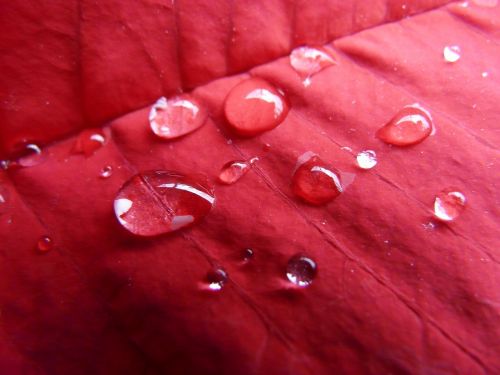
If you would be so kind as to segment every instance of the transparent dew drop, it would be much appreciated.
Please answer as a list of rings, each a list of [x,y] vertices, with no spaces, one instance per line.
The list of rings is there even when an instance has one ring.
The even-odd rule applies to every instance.
[[[11,162],[8,160],[0,160],[0,169],[4,170],[8,170],[10,166]]]
[[[212,291],[218,291],[222,290],[223,287],[226,282],[228,277],[226,272],[221,268],[214,268],[214,269],[208,272],[206,278],[206,280],[207,288]]]
[[[221,170],[218,178],[219,182],[225,184],[229,185],[235,183],[249,171],[250,167],[250,163],[246,161],[240,160],[235,161],[231,161],[225,164],[224,165]]]
[[[101,170],[99,174],[99,177],[105,179],[111,177],[113,173],[113,169],[112,166],[108,165],[105,165]]]
[[[356,157],[357,165],[362,169],[370,169],[376,166],[377,164],[377,159],[376,152],[372,150],[365,150],[360,152],[359,152]]]
[[[215,197],[213,189],[205,176],[198,175],[190,176],[173,171],[146,171],[138,174],[129,179],[118,192],[114,201],[114,209],[118,222],[126,229],[137,236],[152,236],[172,232],[196,223],[209,213],[215,202]]]
[[[429,136],[435,134],[435,129],[432,118],[429,112],[418,104],[414,104],[405,106],[385,125],[377,131],[376,136],[386,143],[398,146],[408,146],[420,143]]]
[[[302,46],[303,47],[298,47],[293,50],[290,55],[290,64],[303,81],[303,85],[306,87],[310,85],[312,76],[326,68],[337,63],[334,58],[321,48],[317,48]]]
[[[452,189],[446,189],[440,193],[435,197],[434,206],[434,216],[438,219],[448,222],[455,220],[463,211],[465,209],[466,199],[464,194],[456,190]]]
[[[443,51],[443,55],[445,62],[450,63],[454,63],[458,61],[461,57],[461,50],[459,46],[455,45],[449,45],[444,47]]]
[[[254,250],[250,248],[245,248],[243,251],[242,257],[244,262],[248,262],[253,259],[254,255]]]
[[[262,146],[263,151],[265,152],[269,152],[271,149],[271,145],[268,143],[264,143]]]
[[[33,143],[26,143],[23,148],[21,156],[15,161],[15,165],[21,167],[32,167],[40,164],[44,161],[45,157],[41,149],[37,144]]]
[[[106,138],[104,132],[100,129],[88,129],[81,131],[75,142],[73,149],[74,153],[79,153],[83,154],[88,157],[95,153],[99,149],[106,143]]]
[[[307,257],[303,255],[297,254],[291,258],[288,262],[286,270],[286,275],[289,281],[294,284],[300,287],[306,287],[310,285],[313,281],[315,277],[317,272],[317,268],[316,264],[312,259]]]
[[[174,139],[185,135],[195,131],[205,124],[208,114],[207,110],[194,98],[187,94],[183,94],[178,96],[170,98],[161,97],[151,108],[149,116],[150,127],[154,134],[163,139]]]
[[[50,237],[46,236],[41,236],[37,243],[37,248],[39,252],[44,253],[48,252],[49,251],[53,248],[53,241]]]

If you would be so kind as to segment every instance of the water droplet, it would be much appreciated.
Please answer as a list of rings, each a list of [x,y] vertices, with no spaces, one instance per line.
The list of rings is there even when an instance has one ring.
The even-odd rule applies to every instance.
[[[421,142],[429,136],[435,133],[433,122],[430,113],[419,105],[417,104],[412,104],[404,107],[383,127],[378,130],[376,134],[377,137],[386,143],[398,146],[407,146],[416,144]]]
[[[193,98],[186,94],[170,98],[161,97],[152,107],[149,114],[149,118],[150,126],[154,134],[163,139],[172,139],[180,137],[192,132],[204,125],[208,116],[207,110]]]
[[[250,261],[253,257],[254,256],[254,252],[253,249],[249,248],[245,248],[243,251],[243,261],[246,262]]]
[[[266,144],[263,144],[262,148],[264,152],[269,152],[271,149],[271,145],[268,143],[264,143]]]
[[[236,182],[248,172],[250,168],[250,163],[244,161],[238,160],[240,161],[231,161],[225,164],[222,168],[219,175],[219,182],[226,184],[232,184]]]
[[[15,166],[24,167],[32,167],[40,164],[44,161],[45,157],[41,149],[37,144],[33,143],[26,143],[23,147],[21,152],[21,156],[14,162]]]
[[[207,273],[206,280],[207,286],[209,290],[214,291],[220,291],[223,287],[224,285],[227,281],[227,273],[221,268],[215,268]]]
[[[487,78],[489,74],[487,71],[485,71],[481,73],[481,75],[483,78]]]
[[[316,155],[311,152],[307,152],[298,158],[297,166],[292,179],[292,189],[295,195],[296,195],[308,203],[315,205],[322,205],[331,201],[343,192],[343,189],[339,172],[325,163]]]
[[[86,129],[81,132],[77,138],[73,149],[75,153],[79,153],[83,154],[88,157],[95,153],[99,149],[104,145],[106,141],[106,137],[101,129]]]
[[[458,191],[451,189],[446,189],[440,193],[435,197],[434,206],[434,213],[435,217],[443,221],[453,221],[461,214],[465,207],[466,201],[464,194]]]
[[[11,162],[8,160],[0,160],[0,169],[4,170],[8,170]]]
[[[303,81],[303,85],[307,87],[311,84],[311,77],[315,74],[328,67],[337,63],[328,53],[326,53],[323,49],[304,46],[293,49],[290,55],[290,64],[299,75]]]
[[[422,224],[422,226],[425,230],[430,231],[434,230],[436,228],[436,224],[434,222],[430,221],[429,222]]]
[[[268,82],[259,78],[251,78],[241,82],[231,89],[225,100],[225,107],[224,105],[225,116],[232,130],[242,136],[253,136],[272,129],[276,127],[284,120],[288,113],[289,107],[282,93]]]
[[[47,252],[52,249],[53,245],[53,241],[51,238],[47,236],[43,236],[38,240],[37,245],[38,250],[43,253]]]
[[[498,4],[498,0],[473,0],[473,3],[478,6],[483,7],[487,7],[492,8],[497,6]]]
[[[461,50],[459,46],[455,45],[444,46],[443,52],[444,60],[448,63],[454,63],[458,61],[460,59],[461,55]]]
[[[8,211],[9,192],[8,191],[6,187],[2,185],[0,185],[0,215],[2,215]]]
[[[172,171],[150,171],[136,174],[126,182],[119,191],[114,201],[114,208],[115,214],[120,224],[133,234],[141,236],[152,236],[174,231],[193,224],[201,220],[211,209],[215,201],[213,189],[209,184],[206,177],[200,175],[194,176],[188,176]]]
[[[99,178],[100,177],[104,179],[111,177],[113,173],[113,170],[112,166],[108,165],[105,165],[101,170],[99,174]]]
[[[377,162],[377,159],[376,152],[372,150],[366,150],[358,153],[356,159],[358,166],[362,169],[370,169],[376,166]]]
[[[303,255],[298,254],[292,257],[287,264],[286,275],[289,281],[296,285],[302,287],[306,287],[310,285],[315,277],[317,272],[317,267],[315,262],[311,259]]]

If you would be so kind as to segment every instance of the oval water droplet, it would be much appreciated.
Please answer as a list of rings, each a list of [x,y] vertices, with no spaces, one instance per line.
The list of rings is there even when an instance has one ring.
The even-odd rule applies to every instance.
[[[228,277],[226,272],[221,268],[214,268],[214,269],[208,272],[206,277],[206,281],[208,289],[212,291],[218,291],[222,290],[223,287],[226,282]]]
[[[308,151],[298,159],[297,167],[292,178],[292,189],[295,195],[299,197],[306,202],[315,205],[322,205],[331,201],[343,192],[340,174],[339,172],[324,162],[316,155]]]
[[[435,133],[433,122],[430,113],[419,105],[417,104],[412,104],[404,107],[384,126],[377,131],[376,136],[386,143],[398,146],[407,146],[416,144],[421,142],[429,136]]]
[[[466,201],[465,195],[457,190],[451,189],[444,190],[435,197],[434,206],[434,216],[439,219],[443,221],[452,221],[456,219],[463,211],[465,207]]]
[[[239,160],[227,162],[221,169],[219,176],[219,182],[227,185],[232,184],[236,182],[246,174],[250,169],[251,165],[258,161],[258,157],[253,157],[249,161]]]
[[[461,55],[461,50],[459,46],[455,45],[448,45],[450,46],[445,46],[443,50],[443,55],[445,62],[450,63],[454,63],[458,61],[460,59]]]
[[[497,6],[498,4],[498,0],[472,0],[475,5],[482,7],[486,7],[493,8]]]
[[[163,139],[174,139],[183,136],[196,130],[205,124],[208,114],[207,110],[195,99],[189,95],[185,94],[170,98],[161,97],[152,107],[149,114],[149,118],[150,126],[154,134]]]
[[[316,48],[303,46],[294,49],[290,55],[290,64],[299,75],[303,81],[303,85],[307,87],[311,84],[311,79],[313,75],[332,65],[337,64],[333,57],[321,48]]]
[[[313,281],[316,275],[317,271],[317,267],[315,262],[310,258],[299,254],[292,257],[288,262],[286,271],[286,275],[289,281],[298,286],[302,287],[306,287],[310,285]]]
[[[95,153],[99,149],[105,144],[106,138],[104,132],[100,129],[88,129],[81,131],[75,142],[73,149],[75,153],[79,153],[83,154],[88,157]]]
[[[10,197],[8,196],[10,195],[6,187],[0,184],[0,216],[7,212],[8,210],[8,202]]]
[[[253,249],[249,248],[245,248],[243,251],[242,257],[244,262],[249,262],[252,258],[253,260],[254,253]]]
[[[281,92],[265,80],[258,78],[251,78],[241,82],[231,89],[225,100],[224,108],[225,116],[231,129],[240,135],[245,136],[253,136],[272,129],[278,126],[286,117],[289,110],[289,106]]]
[[[37,245],[39,252],[44,253],[45,253],[51,250],[53,246],[53,241],[50,237],[46,236],[43,236],[38,240]]]
[[[45,157],[41,149],[37,144],[33,143],[26,143],[22,148],[21,152],[21,156],[15,161],[15,166],[22,167],[32,167],[40,164],[44,161]]]
[[[112,166],[108,165],[105,165],[101,170],[99,174],[99,177],[105,179],[111,177],[113,173],[113,169]]]
[[[377,159],[376,152],[372,150],[366,150],[359,152],[356,157],[356,159],[358,166],[362,169],[370,169],[376,166],[377,162]]]
[[[136,174],[126,182],[119,191],[114,201],[114,208],[115,214],[120,224],[133,234],[141,236],[153,236],[178,230],[198,222],[210,211],[215,201],[213,189],[204,176],[188,176],[172,171],[150,171]]]

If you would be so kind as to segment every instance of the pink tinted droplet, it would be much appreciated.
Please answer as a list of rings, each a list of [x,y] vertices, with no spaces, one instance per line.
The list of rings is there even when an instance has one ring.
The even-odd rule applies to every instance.
[[[315,74],[328,67],[336,64],[336,62],[331,55],[330,55],[323,49],[304,46],[293,49],[290,55],[290,64],[299,75],[303,81],[303,85],[307,87],[311,84],[311,77]]]
[[[242,257],[244,262],[248,262],[252,259],[253,259],[254,254],[254,250],[251,248],[245,248],[244,250],[243,248]]]
[[[316,275],[317,271],[317,267],[315,262],[310,258],[303,255],[297,254],[290,259],[287,265],[286,274],[288,280],[294,284],[301,287],[306,287],[310,285],[313,281]]]
[[[206,280],[207,288],[212,291],[220,291],[223,287],[226,282],[228,277],[226,271],[221,268],[214,268],[207,273]]]
[[[0,182],[0,216],[8,211],[9,198],[10,194],[6,187],[2,184]]]
[[[46,236],[43,236],[38,240],[37,245],[39,252],[43,253],[47,252],[52,249],[53,245],[53,241],[50,237]]]
[[[250,169],[251,165],[259,159],[256,156],[248,161],[240,160],[232,161],[228,162],[222,167],[218,178],[220,182],[227,185],[232,184],[236,182],[246,174]]]
[[[343,192],[340,174],[337,170],[328,165],[324,162],[316,155],[308,151],[300,157],[298,161],[298,166],[292,178],[292,189],[295,195],[299,197],[306,202],[315,205],[322,205],[331,201]]]
[[[44,161],[45,157],[41,149],[37,144],[33,143],[26,143],[21,146],[20,155],[21,155],[14,163],[10,163],[17,167],[24,167],[22,168],[32,167],[40,164]]]
[[[150,126],[154,134],[163,139],[174,139],[183,136],[196,130],[202,126],[206,121],[208,114],[207,110],[194,98],[187,94],[183,94],[175,97],[169,98],[161,97],[152,107],[149,114],[149,118]]]
[[[452,189],[446,189],[441,192],[435,197],[434,206],[434,216],[438,219],[445,221],[452,221],[456,219],[463,211],[465,209],[466,199],[464,194],[456,190]]]
[[[258,78],[251,78],[241,82],[231,89],[225,100],[224,108],[225,116],[231,129],[238,134],[242,136],[253,136],[272,129],[278,126],[286,117],[289,110],[289,106],[285,99],[284,94],[277,89],[265,80]]]
[[[498,0],[472,0],[473,3],[478,6],[483,7],[493,8],[497,6],[498,4]]]
[[[105,179],[111,177],[113,173],[113,169],[112,166],[108,165],[105,165],[101,170],[99,174],[99,177]]]
[[[99,149],[105,144],[106,138],[104,132],[100,129],[86,129],[81,132],[78,136],[75,142],[73,149],[75,153],[79,153],[83,154],[88,157],[95,153]]]
[[[137,174],[127,181],[119,191],[114,201],[114,208],[115,214],[120,224],[133,234],[141,236],[153,236],[170,232],[189,226],[200,221],[211,209],[215,201],[213,189],[204,176],[188,176],[172,171],[149,171]]]
[[[417,104],[412,104],[404,107],[383,127],[378,130],[376,134],[377,137],[386,143],[398,146],[407,146],[416,144],[421,142],[434,132],[434,126],[430,113]]]

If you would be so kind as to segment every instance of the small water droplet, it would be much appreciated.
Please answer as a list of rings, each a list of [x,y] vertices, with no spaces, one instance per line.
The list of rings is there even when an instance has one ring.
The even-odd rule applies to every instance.
[[[422,224],[422,227],[427,231],[431,231],[435,229],[436,228],[436,224],[434,222],[430,221],[429,222]]]
[[[226,272],[221,268],[214,268],[214,269],[208,272],[206,277],[206,281],[208,289],[212,291],[218,291],[222,290],[223,287],[226,282],[228,277]]]
[[[40,238],[37,243],[37,247],[40,252],[45,253],[52,249],[53,245],[53,241],[50,237],[46,236],[44,236]]]
[[[273,129],[283,122],[287,115],[289,110],[289,106],[281,92],[265,80],[258,78],[251,78],[242,81],[232,88],[225,100],[224,108],[225,116],[231,129],[238,134],[242,136],[253,136]]]
[[[297,254],[291,258],[288,262],[286,270],[286,275],[289,281],[294,284],[301,287],[306,287],[310,285],[313,281],[315,277],[317,272],[317,268],[316,264],[312,259],[300,254]]]
[[[451,189],[444,190],[435,197],[434,206],[434,216],[439,219],[443,221],[453,221],[461,214],[465,207],[466,201],[465,195],[457,190]]]
[[[444,47],[443,51],[443,55],[444,59],[447,63],[454,63],[458,61],[460,59],[461,55],[461,50],[459,46],[455,45],[449,45]]]
[[[218,179],[221,183],[229,185],[234,183],[246,174],[250,169],[251,163],[246,161],[240,160],[232,161],[226,163],[221,169]]]
[[[433,122],[430,113],[418,104],[412,104],[404,107],[384,126],[377,131],[376,136],[386,143],[398,146],[407,146],[416,144],[421,142],[429,136],[435,133]]]
[[[268,143],[264,143],[266,144],[263,144],[262,148],[264,152],[269,152],[271,149],[271,145]]]
[[[8,160],[0,160],[0,169],[4,170],[8,170],[11,162]]]
[[[253,249],[249,248],[245,248],[243,251],[243,261],[246,262],[251,261],[249,260],[253,259],[254,253]]]
[[[293,50],[290,55],[290,64],[293,68],[296,71],[303,81],[303,85],[306,87],[310,85],[312,76],[326,68],[337,63],[334,58],[321,48],[317,48],[302,46],[303,47],[298,47]]]
[[[204,125],[208,116],[206,109],[193,98],[187,94],[183,94],[178,96],[170,98],[161,97],[152,107],[149,114],[149,118],[150,126],[154,134],[163,139],[172,139],[180,137],[192,132]]]
[[[178,230],[198,222],[210,211],[215,202],[215,198],[213,190],[205,177],[200,175],[194,176],[188,176],[172,171],[146,171],[138,174],[129,179],[118,192],[114,202],[115,215],[122,226],[133,234],[141,236],[153,236]]]
[[[105,179],[111,177],[113,173],[113,169],[112,166],[108,165],[105,165],[101,170],[99,174],[99,177]]]
[[[100,129],[86,129],[81,132],[77,138],[73,149],[75,153],[79,153],[83,154],[88,157],[95,153],[99,149],[105,144],[106,138],[104,132]]]
[[[349,152],[352,152],[353,151],[351,147],[347,146],[342,146],[341,149],[342,150]]]
[[[481,75],[483,78],[487,78],[489,74],[487,71],[485,71],[481,73]]]
[[[0,215],[2,215],[8,211],[8,204],[10,196],[8,195],[10,195],[6,187],[2,185],[0,185]]]
[[[366,150],[358,153],[356,159],[358,166],[362,169],[370,169],[376,166],[377,164],[377,159],[376,152],[372,150]]]
[[[37,144],[33,143],[24,143],[20,152],[20,156],[15,162],[9,164],[19,167],[32,167],[41,164],[45,160],[45,156],[42,151],[42,150]]]

